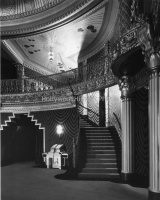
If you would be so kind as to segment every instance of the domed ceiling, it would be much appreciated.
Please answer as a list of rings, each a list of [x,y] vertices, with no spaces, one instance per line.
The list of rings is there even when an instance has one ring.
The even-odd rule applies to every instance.
[[[30,68],[43,74],[51,74],[58,73],[72,69],[77,68],[78,59],[80,58],[82,53],[84,55],[89,54],[91,49],[100,48],[109,37],[111,37],[117,17],[118,9],[118,1],[114,1],[100,0],[93,1],[85,0],[86,3],[93,2],[97,4],[88,8],[90,10],[83,11],[83,9],[76,14],[72,19],[55,28],[50,29],[46,29],[42,32],[38,32],[35,34],[35,29],[32,31],[34,32],[33,37],[31,31],[27,37],[17,36],[15,32],[12,39],[8,34],[8,39],[3,40],[3,44],[5,44],[5,46],[12,54],[15,58],[15,60]],[[45,13],[47,9],[54,9],[61,5],[64,11],[67,7],[66,1],[69,5],[69,2],[77,5],[78,1],[76,0],[71,1],[65,0],[24,0],[26,1],[18,0],[14,0],[4,1],[0,1],[2,5],[1,8],[2,17],[11,17],[12,13],[17,15],[24,13],[41,12]],[[8,24],[9,30],[12,26],[12,24],[15,19],[12,20],[8,18]],[[3,31],[6,27],[2,25],[2,35],[7,30]],[[83,3],[84,9],[87,9]],[[19,26],[18,22],[14,22]],[[83,0],[78,2],[84,2]],[[45,14],[43,20],[45,18]],[[21,27],[23,28],[23,24]],[[82,52],[86,52],[85,54]]]
[[[0,9],[1,19],[6,20],[10,19],[19,18],[23,16],[26,17],[26,16],[42,12],[43,11],[47,10],[60,4],[64,2],[66,0],[1,0],[1,7]]]

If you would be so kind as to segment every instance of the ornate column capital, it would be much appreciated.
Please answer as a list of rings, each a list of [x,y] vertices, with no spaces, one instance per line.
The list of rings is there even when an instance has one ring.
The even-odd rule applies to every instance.
[[[142,51],[145,56],[145,60],[144,60],[148,68],[152,70],[158,70],[156,69],[160,68],[160,35],[158,35],[154,34],[154,32],[153,25],[152,27],[149,23],[145,22],[139,29],[137,33],[138,40],[140,45],[142,49]]]
[[[123,76],[119,81],[119,87],[121,91],[121,98],[123,99],[127,98],[132,97],[133,92],[135,91],[135,87],[134,82],[132,77],[127,76]]]

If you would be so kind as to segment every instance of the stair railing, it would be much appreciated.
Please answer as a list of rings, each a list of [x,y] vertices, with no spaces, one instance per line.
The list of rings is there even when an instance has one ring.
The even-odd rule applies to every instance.
[[[79,103],[78,102],[79,112],[81,116],[83,116],[83,112],[82,109],[88,110],[87,111],[87,120],[88,120],[98,126],[99,124],[95,119],[94,121],[89,118],[88,114],[89,112],[93,114],[93,119],[96,118],[100,119],[99,118],[99,114],[98,114],[92,110],[84,106]]]
[[[121,134],[122,130],[121,123],[119,120],[118,115],[117,117],[116,113],[113,112],[113,118],[114,122],[113,124],[111,121],[112,125],[114,125],[117,131],[120,138],[121,140]]]

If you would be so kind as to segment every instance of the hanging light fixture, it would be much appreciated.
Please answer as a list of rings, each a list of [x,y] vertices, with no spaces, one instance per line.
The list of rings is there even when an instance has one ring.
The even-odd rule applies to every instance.
[[[49,55],[49,61],[52,62],[54,57],[53,51],[51,46],[50,48]]]

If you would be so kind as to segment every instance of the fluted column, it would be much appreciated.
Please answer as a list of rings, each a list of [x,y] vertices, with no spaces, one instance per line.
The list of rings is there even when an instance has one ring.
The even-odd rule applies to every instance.
[[[144,54],[145,56],[145,61],[146,65],[148,68],[150,73],[149,82],[149,160],[149,200],[159,200],[160,198],[160,35],[157,35],[155,31],[157,29],[152,29],[151,31],[151,27],[150,24],[146,23],[140,29],[138,34],[139,38],[138,38]]]
[[[132,180],[134,171],[134,104],[133,99],[134,85],[132,79],[132,78],[125,76],[120,79],[121,101],[122,99],[121,108],[121,114],[122,134],[122,165],[121,176],[122,180],[127,181],[128,181]]]
[[[150,168],[149,181],[149,199],[160,199],[160,64],[156,69],[151,72],[149,83],[149,125],[150,153],[149,155],[150,159],[150,165],[149,170]]]

